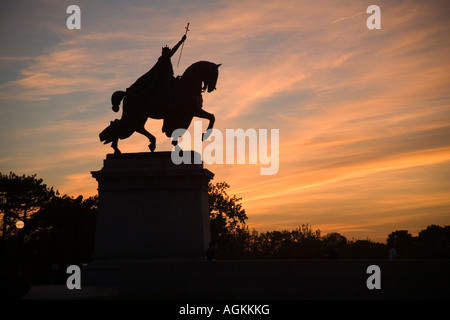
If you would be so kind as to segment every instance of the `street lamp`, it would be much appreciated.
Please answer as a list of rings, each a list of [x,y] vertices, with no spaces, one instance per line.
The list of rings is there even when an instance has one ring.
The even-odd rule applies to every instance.
[[[16,268],[17,276],[19,276],[21,272],[22,252],[22,241],[23,243],[22,234],[22,228],[23,230],[25,224],[22,220],[18,220],[15,224],[17,231],[17,236],[16,261]]]
[[[21,229],[24,228],[25,223],[23,221],[19,220],[20,221],[17,221],[15,225],[17,229]]]

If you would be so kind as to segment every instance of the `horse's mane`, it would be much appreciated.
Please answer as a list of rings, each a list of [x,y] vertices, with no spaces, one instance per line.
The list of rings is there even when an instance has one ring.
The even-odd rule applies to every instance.
[[[183,77],[188,75],[197,73],[203,69],[211,67],[211,65],[215,65],[214,63],[207,61],[199,61],[194,63],[187,68],[183,74]]]
[[[220,64],[216,64],[208,61],[199,61],[194,63],[186,69],[181,78],[181,79],[186,86],[193,86],[201,88],[202,92],[207,90],[210,92],[215,89],[216,84],[218,75],[218,69],[220,66]]]

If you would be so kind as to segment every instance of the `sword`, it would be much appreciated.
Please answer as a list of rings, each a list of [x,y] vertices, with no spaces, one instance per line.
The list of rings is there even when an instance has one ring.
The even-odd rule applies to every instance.
[[[179,60],[178,58],[177,68],[178,68],[180,61],[184,46],[184,41],[183,43],[180,51]],[[187,35],[187,33],[189,30],[189,24],[188,22],[186,28],[185,26],[186,32],[185,30],[185,35]]]

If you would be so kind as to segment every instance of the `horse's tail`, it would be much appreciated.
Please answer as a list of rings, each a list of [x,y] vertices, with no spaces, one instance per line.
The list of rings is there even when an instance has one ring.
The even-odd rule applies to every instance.
[[[126,95],[126,92],[122,91],[116,91],[112,94],[111,101],[112,105],[112,109],[114,112],[118,112],[119,110],[119,106],[121,102]]]
[[[124,139],[129,137],[135,131],[134,128],[121,120],[115,119],[117,120],[111,121],[111,122],[109,126],[102,131],[99,135],[100,141],[104,142],[105,144],[113,141],[119,139]]]

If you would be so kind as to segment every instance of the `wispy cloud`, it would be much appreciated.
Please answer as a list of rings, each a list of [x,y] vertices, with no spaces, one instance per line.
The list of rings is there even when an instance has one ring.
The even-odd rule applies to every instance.
[[[0,62],[4,62],[21,61],[29,61],[37,59],[35,57],[27,56],[20,57],[12,56],[0,56]]]

